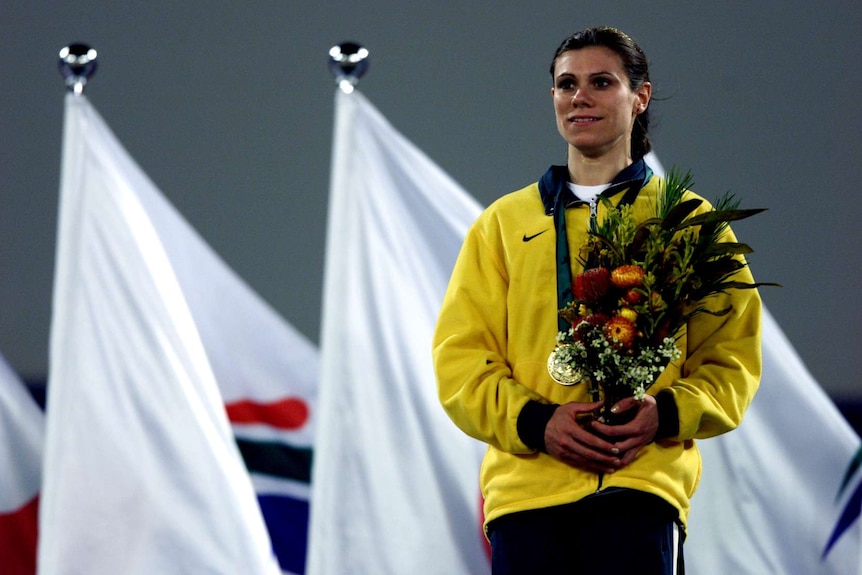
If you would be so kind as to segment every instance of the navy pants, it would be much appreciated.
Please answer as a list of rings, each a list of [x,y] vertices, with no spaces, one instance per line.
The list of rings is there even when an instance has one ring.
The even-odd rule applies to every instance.
[[[632,490],[615,489],[593,495],[575,503],[553,507],[514,513],[500,517],[489,524],[488,533],[492,550],[492,574],[500,575],[683,575],[682,535],[674,508],[656,496]]]

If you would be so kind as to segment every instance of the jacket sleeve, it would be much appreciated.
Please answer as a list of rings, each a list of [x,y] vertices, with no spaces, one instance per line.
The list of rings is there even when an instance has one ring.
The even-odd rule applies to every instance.
[[[761,302],[757,289],[733,289],[725,293],[710,297],[703,302],[710,310],[719,310],[732,305],[730,313],[721,317],[703,313],[691,318],[686,329],[686,351],[680,377],[661,393],[672,394],[678,412],[679,424],[677,440],[708,438],[735,429],[740,423],[759,385],[761,373]],[[748,265],[737,272],[733,279],[750,283],[754,281]],[[728,229],[724,241],[735,241],[732,232]]]
[[[517,453],[534,452],[520,438],[517,429],[518,415],[528,401],[540,399],[538,395],[513,379],[511,370],[506,360],[507,338],[507,296],[509,280],[500,243],[485,233],[489,218],[480,217],[468,233],[454,268],[437,323],[433,344],[433,356],[441,404],[455,424],[468,435],[508,452]]]

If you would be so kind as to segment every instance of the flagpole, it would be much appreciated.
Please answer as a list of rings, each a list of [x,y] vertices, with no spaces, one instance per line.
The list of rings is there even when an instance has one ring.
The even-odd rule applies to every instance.
[[[97,51],[86,44],[74,43],[62,48],[59,53],[59,73],[64,77],[67,90],[77,95],[81,95],[88,80],[95,74],[97,67]]]
[[[329,68],[335,79],[336,85],[346,94],[352,93],[361,78],[367,71],[370,64],[369,51],[360,44],[353,42],[344,42],[331,48],[329,52]]]

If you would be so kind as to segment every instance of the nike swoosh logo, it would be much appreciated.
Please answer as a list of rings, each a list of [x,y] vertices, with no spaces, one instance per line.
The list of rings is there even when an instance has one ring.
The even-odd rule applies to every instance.
[[[522,239],[523,242],[528,242],[549,230],[547,229],[530,236],[527,236],[525,233]]]

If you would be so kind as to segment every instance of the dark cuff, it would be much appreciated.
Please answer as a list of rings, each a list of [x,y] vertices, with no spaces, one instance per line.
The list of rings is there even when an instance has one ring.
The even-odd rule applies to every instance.
[[[531,399],[523,408],[520,413],[517,420],[517,431],[521,440],[530,448],[542,452],[546,452],[544,436],[546,427],[558,405],[551,405],[542,403]]]
[[[659,421],[659,427],[653,441],[661,440],[679,435],[679,416],[677,407],[672,393],[663,390],[656,395]]]

